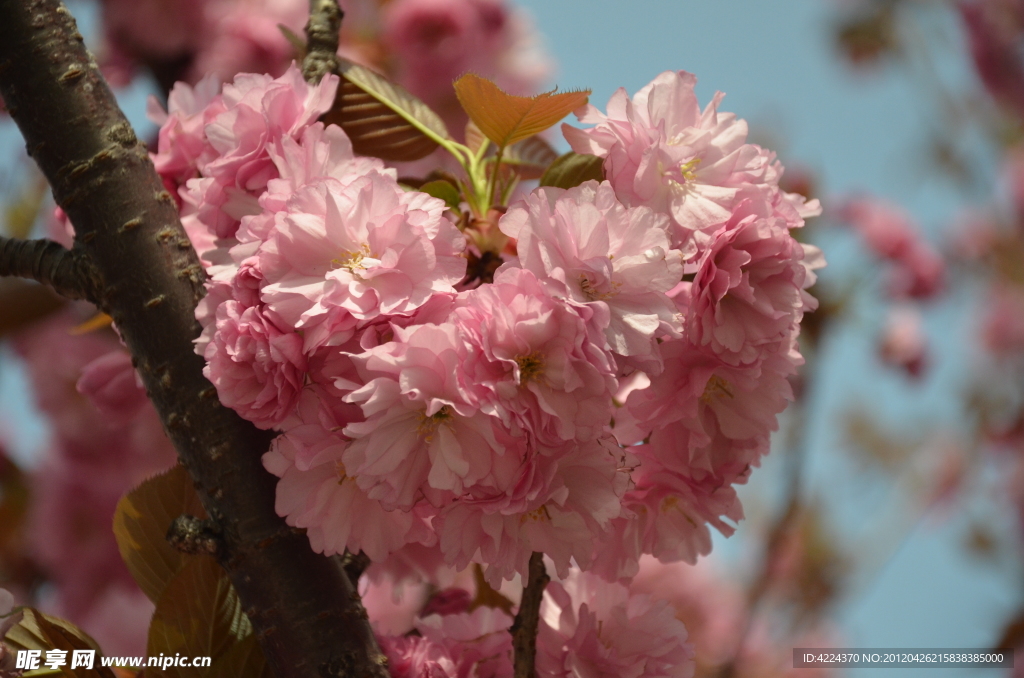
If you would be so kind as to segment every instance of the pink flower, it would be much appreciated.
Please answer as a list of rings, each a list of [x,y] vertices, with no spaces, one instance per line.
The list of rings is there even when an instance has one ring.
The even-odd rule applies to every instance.
[[[983,339],[986,348],[998,357],[1009,358],[1024,351],[1024,291],[1015,286],[1003,284],[993,286],[983,324]]]
[[[258,255],[268,284],[260,290],[264,300],[287,324],[306,333],[305,350],[328,343],[339,344],[351,337],[358,324],[384,314],[410,314],[436,293],[450,293],[465,274],[465,261],[461,256],[466,240],[443,215],[444,203],[423,193],[403,191],[392,177],[373,172],[362,175],[349,175],[344,181],[328,178],[300,189],[288,203]]]
[[[870,198],[857,198],[849,200],[839,208],[839,217],[851,225],[861,236],[871,251],[881,259],[892,263],[889,284],[889,294],[895,298],[930,298],[941,292],[944,283],[945,265],[941,256],[920,234],[908,215],[898,207],[882,201]]]
[[[651,553],[663,561],[685,560],[691,563],[711,550],[709,525],[728,535],[735,529],[722,518],[735,522],[742,518],[742,508],[731,485],[745,482],[752,468],[768,450],[770,433],[777,428],[777,415],[793,397],[787,378],[802,360],[790,343],[787,350],[765,355],[755,364],[734,366],[711,354],[702,353],[678,339],[661,345],[666,371],[652,378],[649,388],[632,390],[624,407],[616,412],[614,434],[624,446],[646,440],[644,445],[629,448],[640,460],[632,475],[634,486],[622,501],[629,514],[615,521],[610,543],[598,547],[597,569],[610,579],[635,575],[636,559],[643,553]]]
[[[270,429],[279,425],[295,406],[304,383],[306,358],[302,351],[303,337],[277,323],[264,307],[244,305],[232,299],[216,307],[215,323],[206,328],[213,335],[205,349],[207,364],[204,373],[217,388],[221,402],[261,428]]]
[[[790,338],[796,334],[804,312],[814,310],[818,304],[805,290],[815,282],[814,269],[825,265],[819,249],[809,245],[802,245],[792,238],[783,220],[772,217],[765,205],[749,201],[740,204],[725,226],[715,232],[696,264],[697,270],[691,286],[686,328],[688,340],[697,346],[706,347],[727,362],[734,364],[755,362],[765,353],[788,349]]]
[[[509,457],[513,441],[496,430],[494,418],[480,411],[470,390],[460,379],[466,348],[453,325],[418,325],[408,330],[395,328],[396,340],[353,357],[365,385],[345,397],[346,401],[361,404],[366,421],[347,425],[343,433],[353,440],[344,454],[345,465],[371,497],[381,500],[388,507],[409,510],[423,491],[435,503],[447,501],[444,497],[459,494],[491,473],[494,457]]]
[[[164,112],[155,98],[151,97],[147,105],[147,114],[151,121],[160,125],[157,153],[150,155],[160,176],[173,181],[176,187],[184,185],[187,180],[196,176],[199,166],[211,161],[216,153],[206,138],[204,127],[226,109],[219,93],[220,84],[213,76],[202,79],[194,88],[182,82],[175,83],[168,97],[168,111]]]
[[[737,522],[743,518],[743,510],[734,488],[721,478],[710,474],[694,477],[665,467],[646,445],[635,452],[639,465],[632,475],[635,485],[622,500],[624,517],[614,520],[608,539],[596,543],[594,572],[609,580],[628,579],[636,574],[638,560],[642,554],[651,554],[663,562],[685,562],[692,565],[712,550],[711,526],[727,537],[734,533]],[[745,476],[734,477],[733,481],[745,482]]]
[[[119,347],[87,364],[82,370],[82,374],[76,385],[78,392],[88,397],[104,417],[112,423],[122,425],[131,422],[149,402],[146,392],[132,364],[131,354]]]
[[[695,671],[693,646],[687,642],[687,631],[667,602],[639,594],[633,595],[622,585],[608,582],[590,574],[574,572],[566,581],[551,581],[546,588],[541,613],[542,621],[538,639],[537,665],[539,675],[555,677],[589,676],[595,678],[607,677],[652,678],[656,677],[691,678]]]
[[[115,52],[124,53],[144,63],[172,62],[188,57],[199,45],[199,34],[196,27],[202,26],[205,2],[201,0],[104,0],[102,16],[105,37],[115,48]]]
[[[506,269],[491,283],[459,296],[452,319],[472,348],[461,367],[473,381],[486,386],[492,393],[496,413],[505,421],[512,415],[521,427],[548,444],[556,445],[565,440],[594,438],[605,428],[609,418],[609,407],[616,384],[614,379],[615,365],[610,354],[593,342],[584,320],[576,309],[549,296],[535,276],[526,269]]]
[[[325,126],[319,122],[304,129],[298,141],[287,135],[275,139],[268,145],[267,150],[277,169],[279,177],[268,181],[267,191],[259,197],[260,214],[242,217],[242,226],[237,236],[243,242],[266,239],[275,222],[276,213],[286,210],[288,201],[296,191],[303,186],[325,178],[335,178],[343,181],[357,175],[375,173],[395,178],[395,170],[386,168],[380,159],[354,156],[351,143],[344,131],[335,125]]]
[[[738,636],[742,629],[746,605],[744,592],[722,573],[723,563],[705,559],[694,565],[679,563],[664,564],[649,556],[640,559],[639,572],[628,586],[631,594],[646,594],[667,601],[672,607],[675,617],[684,623],[695,650],[697,663],[699,667],[720,666],[732,657]]]
[[[915,309],[908,307],[899,307],[890,309],[878,349],[880,357],[884,363],[903,370],[911,377],[919,378],[925,369],[927,358],[927,341],[922,329],[920,313]]]
[[[379,636],[378,641],[388,661],[388,668],[391,678],[455,678],[458,674],[454,662],[443,645],[423,637],[411,636]]]
[[[383,13],[382,42],[396,58],[396,80],[441,114],[453,131],[461,132],[467,120],[454,94],[452,83],[461,75],[470,71],[494,80],[506,91],[523,95],[532,94],[547,76],[549,69],[546,57],[539,49],[531,28],[520,14],[510,9],[504,0],[396,0],[387,5]]]
[[[965,27],[976,71],[992,97],[1019,115],[1024,114],[1024,62],[1019,51],[1019,35],[1024,23],[1024,12],[1017,3],[1010,0],[966,0],[956,4]]]
[[[196,146],[200,141],[187,131],[197,116],[202,115],[205,147],[196,161],[200,177],[189,179],[180,194],[186,206],[182,216],[194,216],[198,223],[220,238],[233,237],[242,216],[259,213],[258,198],[266,190],[268,182],[279,175],[269,151],[269,146],[284,135],[300,140],[304,131],[332,106],[339,79],[331,74],[314,86],[306,83],[294,63],[280,78],[274,79],[267,75],[239,74],[231,84],[224,86],[222,93],[207,104],[209,110],[197,111],[205,96],[181,104],[186,116],[172,115],[165,124],[167,137],[179,136]],[[192,156],[191,152],[174,150],[174,142],[170,141],[171,146],[156,157],[169,169],[184,172],[182,166]],[[185,160],[175,158],[184,153]],[[182,99],[188,99],[183,89]]]
[[[385,577],[375,581],[368,577],[361,577],[358,586],[362,603],[366,610],[375,633],[379,635],[400,636],[413,630],[418,614],[427,602],[431,586],[424,582],[398,581]]]
[[[590,307],[612,351],[626,356],[651,354],[655,335],[678,335],[679,325],[674,306],[665,293],[676,285],[682,277],[682,252],[671,249],[667,232],[668,220],[644,207],[628,208],[619,203],[609,183],[588,182],[573,189],[540,188],[511,208],[498,224],[502,232],[516,239],[520,266],[533,272],[551,294],[577,305]]]
[[[772,153],[746,142],[747,125],[733,114],[717,112],[723,93],[717,93],[711,103],[701,112],[694,91],[696,77],[683,71],[662,73],[630,99],[621,87],[610,99],[606,115],[589,105],[579,117],[580,122],[596,124],[593,128],[579,130],[563,123],[562,130],[574,151],[604,158],[605,172],[620,199],[629,205],[644,205],[674,218],[673,247],[689,242],[696,232],[715,228],[729,219],[739,190],[754,187],[770,205],[776,205],[791,227],[802,225],[804,218],[818,213],[817,201],[806,203],[800,195],[782,193],[777,184],[783,170]]]
[[[201,36],[196,54],[190,67],[189,80],[197,79],[212,74],[226,81],[241,72],[266,73],[276,77],[284,72],[295,55],[295,49],[278,26],[282,25],[301,36],[309,8],[302,3],[286,0],[215,0],[206,2],[204,21],[199,27]]]
[[[556,458],[547,451],[531,456],[510,488],[497,492],[480,488],[474,497],[464,497],[444,508],[434,522],[446,560],[459,570],[466,567],[472,559],[487,564],[486,576],[493,585],[518,573],[525,577],[531,553],[538,551],[548,554],[561,576],[566,573],[572,561],[584,569],[590,565],[595,540],[601,537],[621,511],[620,500],[630,480],[623,471],[625,452],[607,440],[600,439],[589,443],[565,446]]]
[[[411,542],[429,543],[435,538],[420,515],[399,511],[386,511],[377,500],[368,497],[348,474],[342,462],[345,441],[318,423],[316,411],[320,409],[311,393],[304,408],[306,424],[294,427],[277,438],[263,458],[264,466],[280,478],[277,486],[275,510],[291,525],[306,529],[313,550],[328,555],[343,553],[346,548],[355,553],[363,551],[374,561],[382,560],[390,553]]]
[[[430,615],[423,618],[417,623],[417,629],[427,641],[443,647],[452,659],[458,676],[476,676],[480,678],[512,678],[512,638],[509,632],[513,619],[501,610],[482,606],[471,612],[443,615]]]

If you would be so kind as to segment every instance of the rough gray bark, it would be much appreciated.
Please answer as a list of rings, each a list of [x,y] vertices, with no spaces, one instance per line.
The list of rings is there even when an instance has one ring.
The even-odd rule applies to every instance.
[[[310,17],[306,26],[307,42],[307,51],[302,66],[304,78],[313,83],[318,83],[325,75],[336,71],[338,66],[337,53],[339,42],[339,35],[343,14],[336,0],[310,0]]]
[[[193,311],[203,292],[204,273],[178,219],[176,207],[86,49],[68,10],[57,0],[0,0],[0,93],[23,134],[29,151],[49,180],[55,198],[77,228],[76,248],[97,283],[89,296],[114,319],[179,456],[191,473],[202,501],[223,540],[217,557],[228,573],[253,624],[270,667],[278,677],[387,676],[386,663],[375,642],[359,600],[339,561],[313,554],[303,533],[290,529],[274,511],[275,478],[263,469],[260,459],[274,434],[259,430],[219,403],[213,386],[202,376],[203,360],[193,352],[193,340],[200,332]],[[50,246],[31,245],[23,251],[35,253]],[[64,256],[50,247],[47,261]],[[8,272],[30,264],[20,258]]]

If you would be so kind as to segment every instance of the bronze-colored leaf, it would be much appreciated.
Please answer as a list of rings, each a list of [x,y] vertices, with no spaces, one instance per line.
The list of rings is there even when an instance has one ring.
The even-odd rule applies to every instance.
[[[410,161],[424,157],[434,151],[442,141],[450,139],[448,131],[440,117],[423,102],[403,88],[369,69],[339,57],[341,80],[333,107],[321,119],[327,124],[338,124],[351,139],[355,153],[376,157],[390,161]]]
[[[506,147],[548,129],[574,110],[587,103],[590,90],[572,91],[561,93],[549,92],[531,97],[515,96],[502,91],[496,84],[486,78],[470,73],[459,78],[454,84],[457,96],[464,109],[471,119],[488,138],[500,147]]]
[[[167,655],[208,656],[215,661],[228,653],[234,645],[252,634],[252,625],[243,612],[237,595],[223,570],[213,559],[207,556],[191,556],[185,565],[166,586],[157,604],[150,626],[147,644],[147,656]],[[198,678],[206,675],[210,668],[190,667],[168,667],[162,673],[179,678]]]
[[[206,678],[272,678],[272,675],[255,635],[249,635],[233,645],[214,662],[206,674]]]
[[[25,650],[39,650],[44,652],[42,659],[45,661],[45,650],[61,650],[67,652],[65,665],[59,667],[61,674],[67,678],[116,678],[111,669],[102,666],[99,658],[100,650],[95,641],[83,631],[69,622],[42,613],[32,608],[23,608],[21,621],[10,629],[3,638],[4,644],[14,651]],[[70,668],[74,650],[92,650],[96,652],[92,670],[81,667]]]
[[[47,286],[30,281],[16,278],[0,278],[0,337],[19,330],[63,307],[68,302]]]
[[[558,157],[558,153],[543,139],[534,135],[507,148],[503,155],[503,163],[511,166],[521,179],[539,179]]]
[[[452,209],[457,211],[459,209],[461,200],[458,188],[448,181],[441,179],[427,182],[421,185],[418,190],[434,197],[442,200]]]
[[[113,529],[120,553],[132,575],[144,593],[155,602],[161,599],[164,589],[190,557],[173,548],[166,540],[166,534],[173,520],[182,514],[205,518],[206,514],[196,494],[189,474],[183,466],[177,465],[168,471],[147,480],[120,500],[115,510]]]
[[[500,609],[510,616],[515,605],[510,599],[495,589],[489,584],[484,576],[482,567],[478,564],[474,564],[474,570],[473,571],[477,592],[476,596],[470,604],[469,610],[472,611],[480,607],[496,608]]]
[[[570,152],[556,159],[544,173],[540,180],[540,186],[550,186],[568,189],[579,185],[589,180],[603,181],[605,178],[602,159],[593,155]]]

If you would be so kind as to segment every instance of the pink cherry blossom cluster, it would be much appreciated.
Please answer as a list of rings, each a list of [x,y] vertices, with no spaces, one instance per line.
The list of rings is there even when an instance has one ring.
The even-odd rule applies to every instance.
[[[887,293],[895,299],[912,299],[923,300],[935,297],[943,290],[946,273],[944,258],[922,235],[910,216],[897,206],[882,200],[868,197],[850,198],[838,209],[838,216],[858,232],[873,254],[890,265]]]
[[[537,675],[563,678],[582,675],[609,678],[617,676],[692,678],[695,668],[695,651],[674,601],[660,599],[617,582],[608,582],[593,574],[572,570],[566,579],[550,581],[545,590],[537,637]],[[466,577],[449,571],[442,579],[449,585],[441,589],[427,582],[394,584],[392,580],[375,581],[372,576],[363,580],[360,589],[374,631],[389,660],[389,669],[393,678],[476,676],[483,678],[512,678],[512,638],[506,631],[514,620],[503,609],[485,604],[478,585]],[[510,605],[517,593],[503,589],[500,593],[491,591],[492,596]],[[678,580],[666,589],[671,593],[681,589]]]
[[[109,329],[76,335],[72,330],[87,317],[88,309],[69,308],[15,335],[13,346],[25,364],[37,405],[52,425],[52,434],[37,466],[31,472],[31,492],[26,519],[26,553],[48,581],[39,591],[14,590],[22,603],[29,602],[46,613],[57,615],[78,624],[112,653],[136,653],[145,649],[147,623],[154,606],[135,584],[121,557],[110,525],[116,504],[125,492],[174,463],[176,455],[137,377],[129,354]]]
[[[771,153],[745,142],[746,124],[717,110],[720,95],[702,112],[697,106],[689,73],[664,73],[630,100],[620,90],[606,116],[591,108],[582,119],[597,126],[566,132],[575,149],[603,157],[609,180],[566,189],[539,188],[509,208],[497,225],[516,245],[489,284],[464,288],[466,240],[440,199],[399,186],[394,173],[377,160],[355,157],[343,131],[316,121],[332,102],[338,78],[308,86],[294,67],[279,78],[241,74],[219,94],[208,83],[174,88],[153,161],[181,200],[183,221],[211,276],[197,314],[204,328],[197,345],[222,402],[262,428],[280,431],[263,464],[278,477],[277,511],[306,532],[314,549],[328,554],[363,551],[375,562],[407,563],[409,549],[459,569],[482,563],[492,583],[525,573],[531,552],[545,552],[563,579],[574,565],[613,580],[633,576],[641,553],[691,562],[710,549],[709,524],[727,533],[743,514],[732,484],[745,481],[762,454],[791,393],[787,381],[802,360],[795,344],[821,254],[789,234],[819,208],[777,188],[782,168]],[[567,608],[550,621],[586,647],[596,608]],[[405,641],[401,652],[426,657],[425,641]]]
[[[468,70],[493,79],[507,91],[525,95],[536,92],[552,69],[527,15],[504,0],[341,0],[340,5],[345,14],[339,54],[382,71],[430,105],[455,130],[463,129],[467,117],[459,106],[450,83]],[[178,79],[194,84],[209,74],[226,81],[245,71],[281,75],[296,56],[296,48],[285,35],[286,30],[301,37],[310,6],[307,0],[101,0],[104,44],[99,55],[106,76],[116,85],[129,85],[141,65],[168,86]]]

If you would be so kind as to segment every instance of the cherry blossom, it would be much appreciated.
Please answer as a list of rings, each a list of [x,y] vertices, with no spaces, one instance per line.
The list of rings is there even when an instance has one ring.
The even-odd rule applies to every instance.
[[[574,151],[604,158],[605,172],[620,199],[630,206],[644,205],[673,217],[673,245],[679,248],[698,233],[715,228],[729,219],[740,191],[753,188],[763,194],[764,201],[776,207],[792,228],[803,224],[803,219],[820,211],[816,201],[808,203],[799,195],[782,193],[777,184],[783,170],[773,153],[747,142],[748,125],[733,114],[717,111],[724,95],[720,91],[702,111],[694,93],[696,77],[688,72],[663,72],[630,99],[624,89],[617,90],[609,101],[606,114],[589,105],[579,115],[580,122],[596,126],[582,130],[563,123],[562,130]]]

